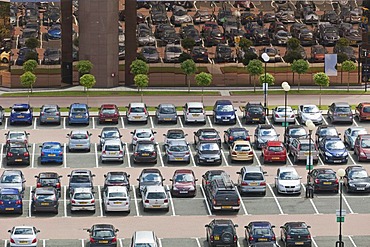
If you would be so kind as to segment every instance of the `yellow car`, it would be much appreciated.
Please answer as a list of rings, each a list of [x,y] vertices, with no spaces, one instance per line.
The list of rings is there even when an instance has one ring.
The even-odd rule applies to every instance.
[[[235,141],[230,147],[229,153],[231,158],[231,161],[249,161],[253,162],[254,156],[252,148],[249,141],[245,141],[237,140],[239,141]]]
[[[9,63],[10,59],[11,51],[3,51],[0,55],[0,61],[3,63]]]

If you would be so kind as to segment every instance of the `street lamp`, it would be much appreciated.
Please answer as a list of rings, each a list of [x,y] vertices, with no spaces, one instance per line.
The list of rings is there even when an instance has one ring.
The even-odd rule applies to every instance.
[[[263,89],[264,91],[264,107],[265,115],[267,115],[267,80],[266,76],[267,72],[267,63],[270,59],[268,54],[265,51],[261,56],[263,60],[265,63],[265,73]]]
[[[282,87],[285,92],[285,115],[284,125],[285,127],[284,142],[285,146],[287,144],[286,140],[287,124],[287,97],[288,93],[290,90],[290,86],[288,82],[284,81],[281,86],[282,86]]]
[[[310,120],[310,119],[306,121],[305,124],[309,131],[309,151],[308,160],[308,164],[306,167],[307,171],[308,169],[308,174],[310,174],[312,166],[312,149],[311,145],[312,139],[312,133],[315,128],[315,126],[312,120]],[[307,176],[307,180],[306,197],[308,198],[312,198],[313,196],[313,189],[311,185],[310,186],[308,177],[310,176]]]
[[[338,168],[337,175],[338,175],[340,179],[339,184],[340,195],[339,212],[339,239],[336,243],[336,247],[344,247],[344,243],[342,239],[342,222],[344,222],[344,216],[342,213],[342,201],[343,183],[343,178],[345,175],[345,170],[341,168],[339,170]]]

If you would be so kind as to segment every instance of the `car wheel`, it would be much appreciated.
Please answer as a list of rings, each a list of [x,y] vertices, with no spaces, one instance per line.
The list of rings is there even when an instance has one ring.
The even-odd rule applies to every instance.
[[[88,147],[87,152],[90,152],[92,150],[89,148]]]
[[[145,212],[149,211],[148,210],[148,209],[144,207],[143,210]]]
[[[148,120],[145,120],[145,124],[148,124]]]
[[[58,207],[54,212],[54,214],[58,214]]]

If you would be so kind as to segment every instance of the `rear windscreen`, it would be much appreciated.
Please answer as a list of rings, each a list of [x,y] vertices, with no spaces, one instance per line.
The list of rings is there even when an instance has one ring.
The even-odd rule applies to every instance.
[[[188,109],[189,113],[202,113],[203,111],[203,109],[201,108],[190,108]]]

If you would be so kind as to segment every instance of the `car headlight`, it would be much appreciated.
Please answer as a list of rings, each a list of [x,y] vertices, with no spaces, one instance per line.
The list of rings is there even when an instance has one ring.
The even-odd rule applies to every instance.
[[[284,185],[280,184],[279,183],[279,187],[284,189],[286,187]]]
[[[235,115],[231,115],[231,117],[229,118],[234,119],[235,117]]]
[[[172,187],[174,188],[172,189],[177,191],[179,189],[176,187]]]
[[[325,154],[326,156],[331,157],[332,157],[332,154],[326,151]]]
[[[343,155],[343,156],[347,157],[345,156],[348,156],[348,152],[344,152]]]
[[[356,186],[352,183],[349,183],[347,184],[351,187],[352,187]]]
[[[221,116],[216,115],[216,117],[217,119],[221,119]]]

